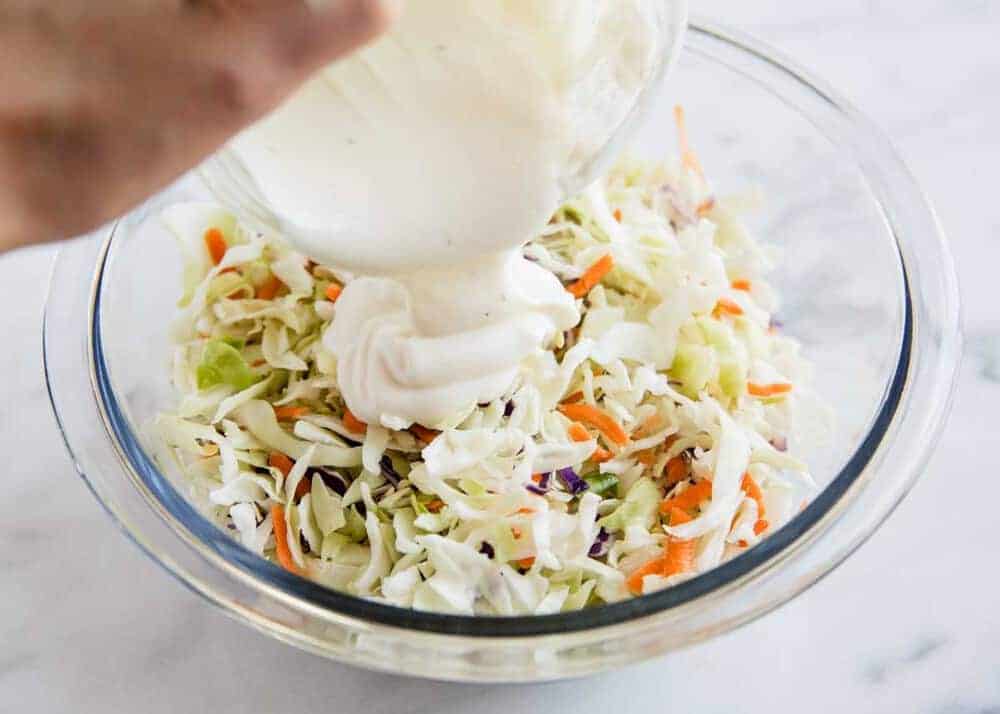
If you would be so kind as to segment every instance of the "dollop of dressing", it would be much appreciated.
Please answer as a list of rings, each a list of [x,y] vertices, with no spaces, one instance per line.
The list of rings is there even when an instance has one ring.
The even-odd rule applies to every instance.
[[[364,275],[347,283],[322,343],[338,357],[337,381],[350,409],[364,421],[400,428],[415,422],[433,427],[473,405],[494,400],[511,387],[522,361],[579,321],[575,302],[553,275],[522,258],[519,248],[541,230],[562,199],[572,191],[629,117],[647,85],[658,75],[679,43],[686,12],[685,3],[641,0],[413,0],[391,33],[355,56],[326,68],[272,115],[240,135],[231,147],[253,181],[258,201],[297,248],[314,259]]]

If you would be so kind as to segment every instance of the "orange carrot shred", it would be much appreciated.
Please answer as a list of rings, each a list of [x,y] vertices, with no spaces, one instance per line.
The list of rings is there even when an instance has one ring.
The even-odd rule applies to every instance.
[[[769,522],[764,519],[759,519],[754,526],[754,531],[755,535],[760,535],[769,528]]]
[[[654,414],[645,420],[643,422],[634,432],[634,436],[642,438],[649,435],[663,426],[663,418],[658,414]]]
[[[752,287],[752,281],[745,279],[739,279],[732,281],[731,286],[734,290],[742,291],[747,292],[751,291]]]
[[[228,247],[222,231],[217,228],[209,228],[204,235],[204,242],[208,251],[213,264],[217,265],[222,262]]]
[[[296,502],[300,501],[306,494],[310,492],[312,483],[312,479],[307,476],[304,476],[297,485],[294,493],[293,500]]]
[[[600,430],[608,439],[619,446],[623,446],[629,443],[629,437],[622,426],[603,411],[593,406],[586,404],[562,404],[558,406],[559,411],[572,420],[582,422]]]
[[[744,539],[742,539],[738,541],[738,543],[739,547],[743,548],[747,548],[750,544]]]
[[[263,366],[267,363],[265,359],[258,359],[251,363],[251,367],[259,367]]]
[[[636,460],[640,463],[646,466],[652,466],[656,460],[656,453],[655,449],[646,449],[635,454]]]
[[[262,300],[269,300],[273,299],[284,285],[281,280],[272,274],[267,281],[256,289],[256,298]]]
[[[758,484],[748,471],[744,476],[741,485],[741,487],[748,497],[755,501],[758,507],[758,514],[763,518],[764,512],[764,507],[763,494]]]
[[[584,393],[581,391],[576,391],[564,399],[562,403],[566,404],[570,404],[577,403],[583,401],[584,397]]]
[[[626,585],[629,591],[634,595],[641,595],[643,590],[643,580],[646,575],[658,575],[662,573],[664,564],[664,557],[660,556],[655,558],[641,566],[632,572],[626,580]]]
[[[435,430],[430,429],[418,424],[413,424],[410,428],[411,433],[420,441],[426,444],[429,444],[435,440],[440,434],[440,432]]]
[[[343,287],[335,283],[331,283],[325,290],[326,299],[332,302],[337,302],[343,291]]]
[[[575,298],[584,298],[614,267],[614,258],[609,254],[604,256],[588,268],[580,279],[568,286],[567,289]]]
[[[693,566],[695,545],[695,540],[673,540],[668,543],[665,553],[662,574],[665,577],[690,570]],[[669,512],[670,526],[676,526],[692,521],[691,516],[684,510],[674,507]]]
[[[443,501],[439,499],[434,499],[427,504],[427,509],[432,513],[438,513],[445,505]]]
[[[284,454],[279,452],[271,452],[268,459],[269,466],[276,468],[282,472],[286,478],[294,465],[294,464],[290,458]]]
[[[522,569],[530,569],[534,564],[537,559],[533,556],[521,559],[517,561],[517,566]]]
[[[274,408],[275,417],[280,421],[292,421],[310,413],[310,409],[308,407],[298,406],[281,406]]]
[[[277,558],[281,566],[293,574],[301,575],[301,571],[295,562],[290,550],[288,542],[287,528],[284,505],[276,504],[271,509],[273,532],[275,541]]]
[[[670,526],[677,526],[692,521],[692,517],[684,510],[675,506],[670,509],[668,516]]]
[[[716,203],[715,198],[708,198],[696,207],[696,215],[702,218],[707,217],[714,210]]]
[[[690,146],[689,138],[687,130],[685,113],[683,107],[679,105],[674,108],[674,117],[678,135],[678,140],[683,166],[687,169],[695,172],[700,176],[704,175],[700,162]]]
[[[714,316],[719,317],[723,315],[740,316],[744,315],[744,310],[736,303],[730,300],[724,298],[719,300],[713,312]]]
[[[694,540],[676,540],[670,542],[667,548],[662,575],[666,577],[691,570],[694,564],[695,546],[696,544]]]
[[[590,441],[592,438],[590,434],[585,427],[577,422],[573,422],[568,429],[568,434],[574,442],[583,442]]]
[[[536,513],[534,509],[527,507],[522,507],[515,511],[513,515],[532,515]]]
[[[688,465],[687,461],[683,455],[678,455],[668,461],[665,468],[666,482],[668,486],[673,486],[684,480],[688,475]]]
[[[762,384],[748,383],[748,393],[753,396],[761,398],[767,398],[785,395],[792,391],[793,385],[785,383]]]
[[[367,424],[356,417],[350,410],[345,407],[343,418],[344,424],[347,430],[355,434],[364,434],[367,430]]]
[[[621,223],[623,219],[623,215],[621,210],[620,209],[616,209],[613,214],[615,219],[617,222]]]
[[[613,458],[613,454],[609,451],[601,447],[597,447],[590,457],[590,460],[597,464],[604,463],[611,460]]]
[[[670,513],[674,507],[686,510],[692,509],[711,497],[712,493],[712,481],[705,480],[697,483],[692,486],[679,495],[665,500],[661,503],[660,512],[664,514]]]
[[[543,475],[539,473],[537,474],[533,474],[531,478],[531,479],[535,484],[539,484],[541,483],[543,479]]]
[[[523,534],[522,530],[516,526],[511,526],[511,532],[514,539],[520,539]]]

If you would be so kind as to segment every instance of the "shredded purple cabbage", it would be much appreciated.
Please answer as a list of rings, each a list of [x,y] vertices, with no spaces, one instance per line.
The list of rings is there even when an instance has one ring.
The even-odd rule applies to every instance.
[[[599,531],[589,551],[590,557],[602,557],[607,554],[612,542],[612,534],[602,527]]]
[[[550,489],[551,485],[551,473],[544,473],[540,475],[540,479],[538,483],[530,483],[526,485],[526,489],[530,492],[542,496],[546,495]]]
[[[493,547],[489,542],[482,542],[478,552],[485,555],[490,559],[494,559],[495,555],[495,551]]]
[[[317,468],[308,470],[307,474],[310,478],[314,475],[319,475],[326,486],[332,490],[340,496],[344,496],[348,489],[349,484],[343,476],[333,470],[322,468]]]
[[[572,468],[569,467],[557,470],[558,475],[572,495],[579,495],[590,488],[586,481],[584,481]]]
[[[509,418],[512,414],[515,408],[515,405],[512,399],[506,403],[504,410],[504,417]]]
[[[391,459],[388,455],[384,455],[380,461],[380,468],[381,474],[395,487],[397,488],[402,479],[393,466]]]

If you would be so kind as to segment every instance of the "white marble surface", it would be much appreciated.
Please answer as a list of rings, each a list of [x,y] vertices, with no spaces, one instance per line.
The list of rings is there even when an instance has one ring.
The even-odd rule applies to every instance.
[[[935,202],[952,240],[964,289],[969,344],[952,421],[923,481],[883,529],[841,568],[800,598],[752,625],[690,650],[617,673],[572,683],[511,687],[446,685],[370,674],[316,659],[256,634],[208,607],[141,555],[107,520],[65,457],[45,396],[40,359],[40,315],[51,250],[43,249],[0,257],[0,289],[7,307],[2,313],[0,450],[7,465],[0,513],[0,712],[378,712],[592,712],[671,711],[706,712],[925,712],[936,714],[1000,712],[1000,578],[996,570],[996,505],[1000,500],[1000,463],[993,405],[1000,399],[1000,319],[995,298],[1000,204],[995,195],[1000,182],[1000,4],[994,0],[813,0],[809,2],[706,0],[694,4],[706,15],[724,17],[782,48],[854,98],[893,136]]]

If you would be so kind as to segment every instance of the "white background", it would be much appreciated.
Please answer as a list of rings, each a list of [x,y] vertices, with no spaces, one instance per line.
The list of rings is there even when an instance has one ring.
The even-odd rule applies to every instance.
[[[893,137],[938,208],[953,245],[963,285],[969,342],[952,421],[923,481],[883,529],[841,568],[800,598],[752,625],[698,647],[616,673],[570,683],[514,687],[445,685],[370,674],[304,655],[230,621],[177,584],[118,533],[77,478],[58,438],[42,381],[39,325],[51,248],[0,257],[1,335],[0,457],[4,462],[0,503],[0,712],[355,712],[546,712],[916,712],[956,714],[1000,711],[1000,576],[997,571],[1000,476],[996,413],[1000,398],[1000,324],[996,235],[1000,232],[1000,4],[995,0],[700,0],[696,11],[750,31],[784,51],[850,96]]]

